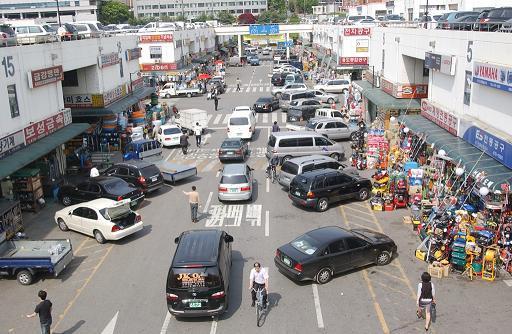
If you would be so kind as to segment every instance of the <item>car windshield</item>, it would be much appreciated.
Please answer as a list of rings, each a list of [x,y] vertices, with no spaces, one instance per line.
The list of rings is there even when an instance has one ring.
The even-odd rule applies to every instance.
[[[103,185],[107,193],[114,193],[119,192],[120,189],[125,187],[128,185],[127,184],[124,180],[120,179],[113,179],[108,182],[104,183]]]
[[[271,99],[269,98],[260,98],[255,102],[258,103],[266,103],[271,102]]]
[[[235,118],[230,118],[229,124],[232,125],[248,125],[248,118],[244,117],[233,117]]]
[[[308,121],[308,123],[306,125],[307,128],[311,129],[315,129],[317,124],[319,123],[317,122],[312,122]]]
[[[178,128],[168,128],[163,130],[164,135],[181,134],[181,130]]]
[[[154,165],[152,164],[141,169],[141,172],[142,176],[146,177],[150,177],[157,176],[160,174],[160,170]]]
[[[239,148],[241,146],[239,141],[225,141],[221,144],[221,148]]]
[[[227,176],[225,175],[221,177],[220,184],[243,184],[248,183],[245,175],[231,175]]]
[[[276,137],[272,135],[269,138],[267,145],[271,147],[274,147],[276,143]]]
[[[294,175],[297,175],[298,173],[298,165],[290,161],[287,161],[282,165],[281,170],[282,172]]]
[[[306,234],[305,234],[292,241],[291,244],[293,248],[294,246],[294,248],[302,253],[309,255],[313,255],[316,251],[318,248],[318,243],[317,241]]]

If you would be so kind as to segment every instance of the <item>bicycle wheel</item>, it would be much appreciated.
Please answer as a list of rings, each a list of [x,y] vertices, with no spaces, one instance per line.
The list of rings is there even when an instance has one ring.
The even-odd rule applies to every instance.
[[[256,307],[256,311],[257,323],[257,327],[260,327],[261,310],[261,305],[258,303]]]

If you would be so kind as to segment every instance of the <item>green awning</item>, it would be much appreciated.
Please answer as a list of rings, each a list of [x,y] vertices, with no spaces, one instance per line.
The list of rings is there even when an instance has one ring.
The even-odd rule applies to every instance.
[[[369,89],[375,89],[376,87],[369,82],[365,80],[356,80],[351,82],[361,92],[363,92]]]
[[[439,150],[443,149],[450,158],[456,163],[460,162],[461,166],[464,166],[466,171],[470,172],[474,175],[480,172],[484,171],[488,180],[493,183],[488,187],[492,190],[499,190],[502,184],[512,185],[512,170],[502,164],[482,151],[468,143],[462,139],[453,135],[420,115],[408,115],[399,117],[399,121],[403,121],[411,130],[414,134],[426,136],[425,141],[429,144],[435,144],[435,148]]]
[[[363,91],[363,95],[380,109],[386,109],[415,110],[420,110],[421,105],[419,99],[397,99],[378,88],[368,89]]]
[[[145,87],[135,91],[131,94],[125,97],[118,101],[113,103],[107,107],[103,108],[82,108],[78,109],[72,108],[72,117],[95,116],[105,116],[113,114],[121,113],[125,111],[134,104],[137,104],[140,100],[144,99],[156,91],[154,87]]]
[[[73,123],[24,148],[0,160],[0,180],[8,176],[43,156],[49,153],[61,144],[65,143],[83,132],[91,126],[86,123]]]

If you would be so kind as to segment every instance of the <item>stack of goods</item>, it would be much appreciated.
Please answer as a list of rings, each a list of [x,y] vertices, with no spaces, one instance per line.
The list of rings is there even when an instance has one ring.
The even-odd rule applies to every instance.
[[[422,197],[423,171],[420,167],[416,169],[411,169],[407,172],[408,174],[408,187],[409,203],[421,203]]]
[[[101,132],[99,140],[100,141],[101,151],[121,151],[121,143],[120,134],[118,130],[118,119],[116,114],[111,116],[107,116],[103,118]]]
[[[21,207],[19,201],[13,201],[2,199],[0,199],[0,234],[6,232],[6,238],[8,239],[12,237],[19,231],[23,229]]]
[[[145,124],[146,116],[146,112],[143,110],[139,110],[131,113],[129,122],[132,123],[134,127],[140,126],[144,126]]]
[[[367,155],[368,159],[368,168],[387,168],[387,159],[389,148],[389,144],[388,140],[384,137],[385,131],[382,129],[370,129],[368,133],[368,151]]]
[[[41,178],[39,174],[39,169],[31,168],[25,168],[19,170],[11,176],[13,183],[13,190],[14,198],[20,202],[22,210],[32,211],[37,212],[44,203],[43,196],[43,190]]]

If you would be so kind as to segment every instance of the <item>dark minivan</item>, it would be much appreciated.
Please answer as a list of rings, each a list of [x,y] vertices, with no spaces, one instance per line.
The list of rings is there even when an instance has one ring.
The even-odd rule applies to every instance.
[[[145,193],[156,191],[164,185],[164,181],[163,176],[158,168],[155,164],[140,160],[131,160],[126,162],[117,163],[112,166],[102,173],[105,175],[118,177],[135,186]]]
[[[209,229],[207,230],[192,230],[183,232],[175,241],[177,246],[171,266],[168,273],[166,288],[166,296],[168,309],[171,314],[177,317],[198,317],[219,315],[225,312],[228,307],[230,279],[230,271],[232,262],[231,253],[231,244],[233,237],[224,231]]]

